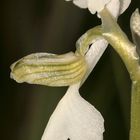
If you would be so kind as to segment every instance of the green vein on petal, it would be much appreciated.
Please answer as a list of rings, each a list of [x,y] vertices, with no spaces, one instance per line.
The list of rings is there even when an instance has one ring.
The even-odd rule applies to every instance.
[[[81,80],[85,73],[87,68],[85,60],[83,56],[75,54],[71,52],[61,55],[52,54],[44,53],[37,53],[26,56],[11,65],[11,78],[13,78],[15,80],[20,83],[25,82],[32,84],[37,84],[49,86],[67,86],[75,83]]]

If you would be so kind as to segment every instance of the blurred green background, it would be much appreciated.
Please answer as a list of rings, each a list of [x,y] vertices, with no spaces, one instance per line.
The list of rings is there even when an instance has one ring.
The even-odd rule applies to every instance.
[[[70,2],[66,2],[62,0],[1,0],[0,8],[1,10],[1,19],[0,55],[0,130],[0,140],[40,140],[42,134],[44,130],[49,118],[57,104],[64,94],[67,88],[67,87],[54,88],[36,85],[30,85],[25,83],[21,84],[16,83],[15,81],[10,79],[10,66],[13,62],[26,55],[37,52],[43,52],[56,53],[60,54],[75,50],[75,42],[84,32],[94,26],[100,24],[100,20],[95,15],[91,15],[87,10],[82,10],[74,5]],[[125,67],[116,52],[110,47],[108,47],[101,59],[85,83],[80,90],[81,95],[101,112],[105,120],[105,127],[104,140],[128,140],[129,133],[130,107],[130,98],[131,82]],[[136,7],[140,7],[140,0],[133,0],[130,6],[124,14],[120,16],[119,23],[122,28],[127,34],[131,40],[131,36],[129,22],[130,16]]]

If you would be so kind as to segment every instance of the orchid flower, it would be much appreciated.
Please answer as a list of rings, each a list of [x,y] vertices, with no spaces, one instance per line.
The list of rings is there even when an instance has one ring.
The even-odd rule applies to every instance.
[[[81,85],[85,80],[88,76],[92,69],[96,64],[99,57],[98,51],[99,52],[98,46],[103,49],[102,46],[103,40],[101,39],[98,41],[92,43],[95,45],[88,50],[85,50],[84,44],[87,43],[88,45],[91,41],[96,40],[100,33],[99,27],[98,29],[97,27],[90,30],[80,38],[77,42],[77,49],[75,53],[70,52],[66,54],[60,55],[44,53],[37,53],[26,56],[11,65],[11,77],[15,80],[20,83],[25,82],[32,84],[37,84],[51,86],[70,86],[64,96],[58,104],[48,123],[48,124],[42,137],[42,140],[54,140],[58,139],[63,140],[68,140],[72,139],[77,140],[77,139],[82,140],[86,140],[84,139],[91,140],[89,139],[101,140],[103,139],[104,125],[104,120],[101,114],[97,111],[95,107],[82,98],[79,93],[79,89]],[[90,36],[91,32],[96,33],[88,40],[84,38]],[[107,46],[107,41],[106,44]]]
[[[72,2],[76,5],[81,8],[88,8],[91,13],[94,14],[97,12],[97,13],[101,12],[104,8],[106,6],[108,10],[112,15],[112,16],[117,17],[118,15],[123,13],[128,7],[131,1],[132,0],[73,0],[74,1]],[[72,1],[72,0],[65,0],[68,1]]]
[[[98,110],[93,106],[81,97],[79,93],[79,89],[91,72],[107,47],[108,43],[102,35],[100,26],[94,28],[89,30],[77,41],[76,46],[76,52],[74,53],[71,52],[66,54],[60,55],[45,53],[39,53],[28,55],[14,63],[11,67],[11,77],[15,80],[20,83],[25,82],[32,84],[37,84],[49,86],[69,86],[68,90],[64,96],[58,104],[49,121],[42,137],[42,140],[95,140],[103,140],[104,124],[104,120],[102,116]],[[74,4],[82,8],[88,8],[91,13],[93,14],[97,12],[100,18],[100,12],[105,8],[116,18],[127,9],[131,1],[132,0],[97,0],[99,1],[91,0],[73,0]],[[92,44],[90,48],[89,47],[90,44]],[[96,5],[94,4],[96,1]]]

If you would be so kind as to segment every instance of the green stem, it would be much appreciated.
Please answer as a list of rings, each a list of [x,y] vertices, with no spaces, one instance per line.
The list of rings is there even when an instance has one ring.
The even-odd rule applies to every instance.
[[[115,20],[111,15],[106,9],[105,9],[101,11],[100,14],[102,21],[103,26],[102,24],[103,35],[106,39],[112,46],[120,56],[125,64],[130,75],[130,77],[132,81],[132,85],[131,110],[131,121],[130,140],[140,140],[140,71],[139,62],[139,58],[137,54],[135,45],[134,45],[129,41],[127,37],[124,33],[120,28]]]
[[[140,140],[140,81],[136,81],[138,82],[133,82],[132,87],[132,92],[131,107],[131,125],[130,136],[130,140]]]

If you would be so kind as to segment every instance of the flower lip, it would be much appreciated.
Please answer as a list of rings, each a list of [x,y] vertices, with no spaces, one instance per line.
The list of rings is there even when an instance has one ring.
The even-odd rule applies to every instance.
[[[41,140],[57,140],[55,139],[64,140],[68,140],[68,138],[72,140],[92,140],[90,139],[97,140],[103,140],[104,126],[104,120],[100,112],[93,106],[81,97],[79,93],[79,89],[80,83],[76,83],[78,84],[71,85],[68,89],[66,93],[59,103],[58,103],[57,107],[53,113],[51,117],[45,130]]]

